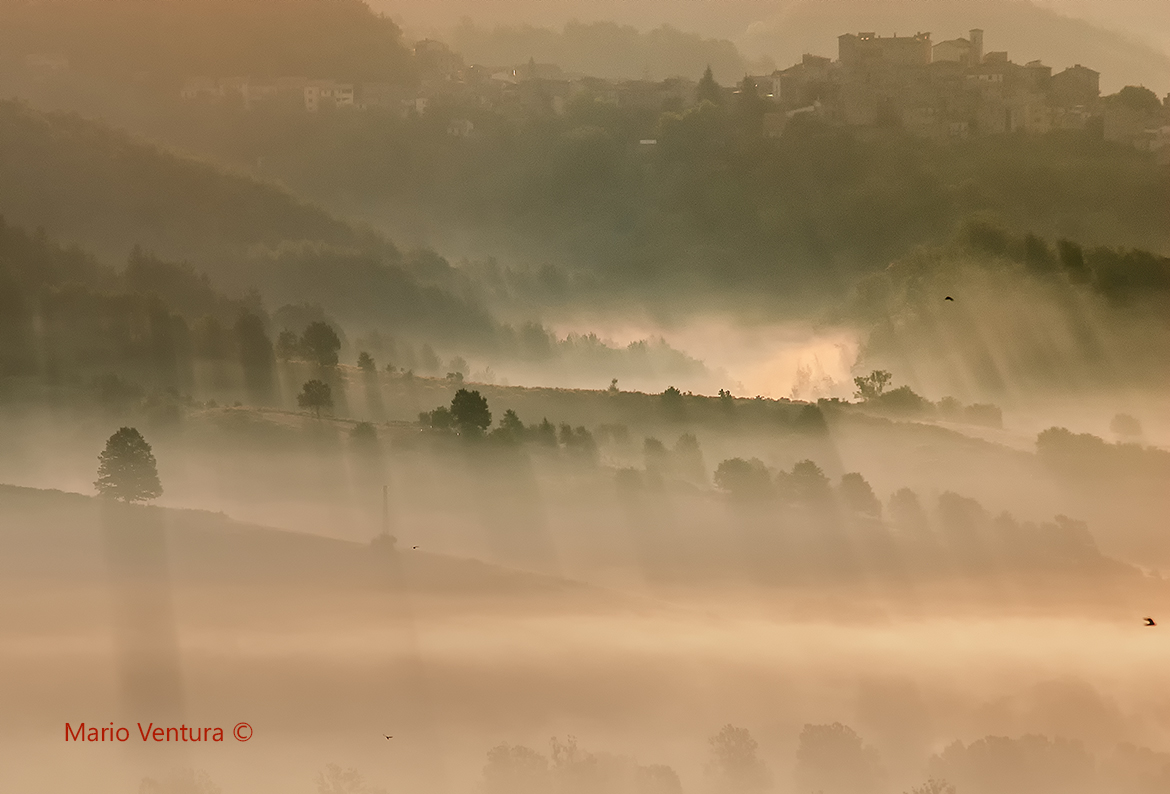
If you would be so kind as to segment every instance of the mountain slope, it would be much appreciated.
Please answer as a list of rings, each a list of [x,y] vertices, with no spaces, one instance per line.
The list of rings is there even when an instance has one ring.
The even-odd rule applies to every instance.
[[[121,262],[136,246],[166,259],[187,262],[210,276],[217,287],[236,295],[255,287],[274,308],[286,303],[316,303],[338,319],[391,329],[409,324],[438,337],[491,330],[491,319],[480,307],[437,286],[422,284],[412,271],[417,256],[404,256],[386,239],[357,228],[273,185],[168,151],[97,122],[72,114],[39,112],[17,101],[0,102],[0,216],[26,228],[41,228],[60,243],[78,245],[107,261]]]
[[[173,154],[105,126],[71,114],[41,113],[15,101],[0,102],[0,214],[22,225],[45,228],[58,237],[74,241],[101,254],[123,257],[136,243],[170,257],[201,259],[256,245],[275,245],[286,240],[308,240],[338,245],[354,245],[361,239],[353,228],[275,186],[222,171],[209,164]]]

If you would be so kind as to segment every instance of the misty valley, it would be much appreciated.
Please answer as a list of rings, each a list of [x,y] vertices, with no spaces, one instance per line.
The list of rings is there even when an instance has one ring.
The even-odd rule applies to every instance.
[[[6,0],[0,8],[0,791],[41,794],[1166,794],[1170,787],[1170,50],[1129,17],[1170,21],[1154,2],[909,2],[579,3],[420,4],[406,0]]]

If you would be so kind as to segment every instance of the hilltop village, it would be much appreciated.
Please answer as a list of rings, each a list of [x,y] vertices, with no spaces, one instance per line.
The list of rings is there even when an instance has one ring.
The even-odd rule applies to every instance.
[[[1145,89],[1129,88],[1112,97],[1101,97],[1099,72],[1077,63],[1057,71],[1037,59],[1017,64],[1005,51],[984,51],[984,31],[974,28],[967,36],[933,43],[930,33],[884,36],[871,32],[841,34],[836,59],[806,53],[798,64],[766,74],[748,75],[734,87],[718,87],[707,99],[733,101],[750,92],[760,102],[760,134],[778,138],[792,118],[803,114],[859,130],[898,127],[913,135],[939,140],[1011,133],[1042,134],[1055,130],[1086,130],[1099,137],[1159,153],[1159,160],[1170,161],[1170,96],[1161,100]],[[533,62],[507,67],[469,65],[443,42],[423,39],[413,47],[419,78],[414,84],[358,83],[290,77],[264,81],[241,78],[192,77],[182,87],[180,96],[189,101],[232,99],[248,108],[281,105],[310,112],[343,108],[423,115],[436,106],[504,112],[564,112],[565,104],[583,96],[618,107],[677,112],[702,101],[698,82],[680,77],[663,80],[610,80],[567,73],[556,65]],[[447,129],[452,136],[474,135],[475,123],[469,118],[454,116]]]

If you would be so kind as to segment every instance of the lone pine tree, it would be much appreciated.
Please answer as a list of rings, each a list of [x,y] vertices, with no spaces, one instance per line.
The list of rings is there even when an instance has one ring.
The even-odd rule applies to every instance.
[[[94,485],[100,494],[126,502],[145,501],[160,496],[163,491],[158,475],[156,462],[150,446],[136,428],[122,427],[107,440],[105,448],[99,457],[98,477]]]

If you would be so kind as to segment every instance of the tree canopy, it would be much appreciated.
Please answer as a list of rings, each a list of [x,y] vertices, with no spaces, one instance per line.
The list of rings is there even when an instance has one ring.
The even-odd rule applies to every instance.
[[[322,409],[332,408],[333,402],[331,388],[329,384],[317,379],[311,379],[303,385],[302,392],[298,395],[297,400],[300,407],[312,410],[318,419]]]
[[[487,401],[477,389],[471,391],[462,388],[457,391],[452,400],[450,411],[453,423],[461,433],[469,434],[482,432],[490,426],[492,418]]]
[[[338,362],[338,353],[341,346],[341,342],[335,330],[327,323],[320,321],[316,321],[307,326],[301,338],[301,345],[307,355],[314,361],[322,366],[335,366]]]

